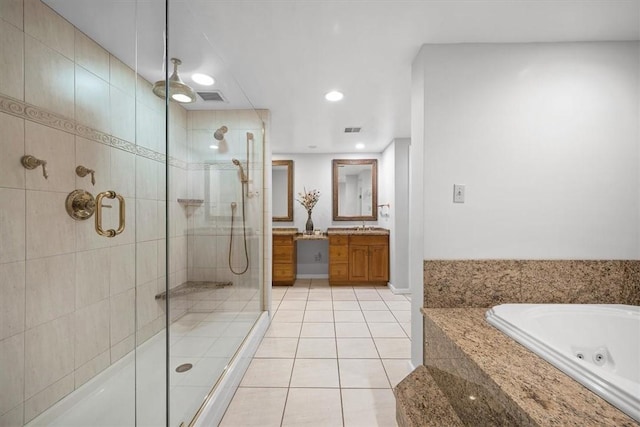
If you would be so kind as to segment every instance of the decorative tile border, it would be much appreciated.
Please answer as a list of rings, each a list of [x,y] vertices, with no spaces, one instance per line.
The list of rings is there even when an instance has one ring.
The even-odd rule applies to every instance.
[[[107,145],[143,157],[163,163],[168,161],[166,155],[136,144],[108,134],[76,122],[76,121],[46,110],[0,94],[0,112],[5,113],[40,124]],[[187,170],[187,162],[169,156],[168,164]]]
[[[424,307],[433,308],[478,307],[488,307],[504,303],[573,303],[628,304],[637,305],[640,301],[640,261],[632,260],[426,260],[424,264],[423,278],[424,284]]]

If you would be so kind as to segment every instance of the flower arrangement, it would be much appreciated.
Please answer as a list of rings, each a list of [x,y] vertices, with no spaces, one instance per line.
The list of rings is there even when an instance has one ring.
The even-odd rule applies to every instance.
[[[304,193],[298,193],[298,197],[296,200],[310,213],[315,205],[316,205],[318,201],[321,193],[317,190],[312,190],[308,192],[305,187]]]

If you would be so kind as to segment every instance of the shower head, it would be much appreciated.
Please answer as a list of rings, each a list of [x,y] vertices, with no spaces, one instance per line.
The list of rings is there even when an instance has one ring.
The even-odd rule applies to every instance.
[[[222,141],[224,138],[224,136],[228,130],[229,129],[225,126],[222,126],[214,132],[214,138],[219,141]]]
[[[247,176],[246,176],[242,165],[239,160],[238,160],[234,158],[232,161],[233,164],[239,167],[240,171],[240,176],[242,184],[243,183],[247,183],[249,181],[248,180]]]

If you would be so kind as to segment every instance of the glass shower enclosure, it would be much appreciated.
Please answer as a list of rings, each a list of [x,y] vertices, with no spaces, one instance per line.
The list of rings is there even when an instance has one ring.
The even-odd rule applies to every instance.
[[[185,2],[145,0],[0,0],[0,359],[0,426],[194,426],[215,423],[231,396],[250,344],[260,333],[265,318],[264,255],[264,171],[269,112],[254,109],[209,42],[190,24],[203,18]],[[177,71],[196,99],[185,104],[172,100],[173,57],[182,61]],[[216,85],[207,86],[191,81],[192,73],[215,73]],[[153,84],[169,95],[158,96]]]

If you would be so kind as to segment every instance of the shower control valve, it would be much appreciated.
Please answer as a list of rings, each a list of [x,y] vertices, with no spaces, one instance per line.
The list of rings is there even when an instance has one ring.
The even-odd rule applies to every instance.
[[[76,174],[80,177],[84,177],[88,175],[89,173],[91,176],[91,181],[92,185],[95,185],[95,171],[91,169],[85,167],[81,165],[80,165],[76,167]]]

